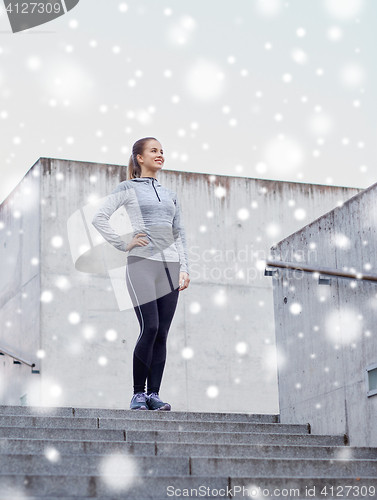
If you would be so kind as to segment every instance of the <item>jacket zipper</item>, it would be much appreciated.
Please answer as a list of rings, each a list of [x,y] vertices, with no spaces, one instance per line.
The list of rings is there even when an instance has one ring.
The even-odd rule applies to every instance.
[[[158,194],[154,185],[154,181],[152,178],[152,184],[156,194],[160,202],[161,202],[160,198],[159,198]]]
[[[163,251],[159,252],[161,253],[164,264],[165,269],[168,276],[170,287],[171,285],[171,290],[173,291],[174,289],[169,272],[167,264],[165,260],[164,252]],[[160,203],[161,201],[161,200],[158,195],[157,191],[154,184],[154,179],[152,179],[152,185],[155,191],[156,195],[159,200]]]
[[[165,269],[167,273],[169,272],[168,269],[167,262],[166,264],[164,253],[163,251],[159,252],[161,253],[164,264]],[[152,179],[152,185],[159,200],[160,203],[161,201],[159,197],[156,189],[154,185],[154,179]],[[174,288],[171,281],[170,275],[168,275],[169,282],[172,290],[173,292]]]

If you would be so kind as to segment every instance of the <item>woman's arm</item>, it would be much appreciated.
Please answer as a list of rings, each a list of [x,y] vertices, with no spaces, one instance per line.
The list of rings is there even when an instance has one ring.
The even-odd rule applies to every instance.
[[[175,206],[175,215],[173,220],[172,227],[173,235],[179,256],[180,260],[180,272],[186,272],[189,274],[189,272],[186,236],[182,218],[181,215],[180,206],[176,194],[173,199]]]
[[[107,198],[103,205],[100,208],[92,219],[92,224],[103,237],[107,241],[116,248],[122,251],[127,251],[127,246],[129,242],[124,240],[114,231],[109,222],[111,215],[119,208],[126,203],[129,194],[127,189],[120,183]],[[131,241],[132,237],[128,239]]]

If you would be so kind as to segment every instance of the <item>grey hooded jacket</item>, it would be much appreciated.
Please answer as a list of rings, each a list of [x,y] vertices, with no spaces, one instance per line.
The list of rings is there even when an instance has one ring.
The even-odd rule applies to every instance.
[[[154,260],[170,262],[180,262],[180,270],[189,273],[186,239],[185,232],[176,193],[164,187],[154,177],[140,177],[121,182],[107,198],[92,220],[94,226],[105,239],[116,248],[125,252],[128,244],[137,233],[146,233],[141,238],[150,242],[144,246],[135,246],[129,250],[129,254]],[[114,231],[109,222],[111,215],[123,205],[125,207],[133,228],[133,234],[120,236]]]

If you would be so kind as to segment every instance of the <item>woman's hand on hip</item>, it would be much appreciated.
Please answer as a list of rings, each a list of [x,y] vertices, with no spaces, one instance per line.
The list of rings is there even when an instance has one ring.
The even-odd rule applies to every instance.
[[[189,274],[186,272],[180,272],[179,275],[179,291],[181,291],[187,288],[190,282]]]
[[[150,243],[148,242],[150,241],[141,238],[141,236],[147,236],[146,233],[138,233],[138,234],[133,237],[133,238],[128,244],[126,248],[127,251],[131,250],[133,247],[138,246],[145,246]]]

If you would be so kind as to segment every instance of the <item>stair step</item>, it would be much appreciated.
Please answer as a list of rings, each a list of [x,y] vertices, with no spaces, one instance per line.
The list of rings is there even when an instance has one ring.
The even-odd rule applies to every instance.
[[[101,455],[119,453],[136,456],[192,456],[215,457],[226,458],[230,457],[237,458],[317,458],[340,459],[377,459],[377,450],[373,448],[363,447],[288,445],[235,444],[208,444],[167,442],[129,441],[105,441],[51,440],[12,438],[0,438],[0,454],[23,454],[28,455],[33,454],[44,455],[48,449],[54,449],[61,454],[86,455],[100,454]]]
[[[279,423],[279,414],[256,414],[232,412],[188,412],[172,411],[168,412],[150,411],[132,411],[128,409],[85,408],[65,407],[33,406],[16,406],[0,405],[0,415],[27,416],[82,417],[136,419],[151,419],[162,418],[168,420],[211,421],[255,422],[266,423]]]
[[[107,478],[103,476],[68,476],[24,475],[20,474],[12,476],[6,475],[1,476],[0,499],[16,500],[17,496],[22,500],[32,496],[34,500],[42,499],[47,500],[82,500],[92,498],[111,500],[128,499],[138,500],[149,499],[157,500],[170,498],[184,497],[184,489],[191,493],[191,489],[197,489],[197,498],[283,498],[299,500],[311,498],[315,500],[327,498],[376,498],[376,480],[362,476],[346,480],[329,476],[328,478],[314,478],[306,476],[300,478],[294,477],[274,478],[263,476],[226,477],[222,478],[207,476],[185,477],[176,476],[168,478],[156,477],[136,478],[131,482],[118,483],[118,487]],[[305,494],[314,488],[314,496]],[[243,488],[248,489],[249,495],[243,493]],[[199,492],[209,493],[205,496],[199,496]],[[277,488],[280,490],[278,495],[273,495]],[[327,490],[327,495],[323,495],[325,486]],[[71,494],[72,490],[76,493],[73,498]],[[193,493],[190,498],[196,498]],[[228,495],[230,489],[232,496]]]
[[[73,429],[94,429],[98,428],[103,429],[150,430],[208,431],[247,432],[265,432],[269,433],[273,432],[286,433],[309,433],[309,426],[306,424],[282,424],[278,423],[234,422],[175,420],[162,418],[140,419],[109,418],[83,417],[28,416],[0,415],[0,428],[4,426],[11,427],[40,427],[49,428],[56,427]],[[162,412],[157,412],[160,416]]]
[[[153,442],[140,441],[142,442],[111,441],[93,440],[94,441],[80,440],[37,439],[7,438],[0,438],[0,454],[24,454],[28,455],[33,454],[40,455],[44,455],[48,449],[54,449],[63,454],[82,455],[122,453],[127,455],[148,456],[156,456],[156,444]]]
[[[121,430],[89,429],[82,429],[52,428],[24,427],[4,427],[0,427],[0,437],[18,438],[37,439],[56,439],[89,440],[109,440],[120,441],[125,440],[125,431]]]
[[[356,477],[361,476],[373,478],[377,478],[377,459],[313,459],[307,458],[304,460],[300,459],[282,458],[225,458],[199,457],[192,457],[190,460],[190,472],[192,476],[206,474],[213,476],[225,476],[240,477],[253,474],[274,477],[282,477],[286,476],[295,477],[308,476],[313,477],[341,477],[346,478],[350,476]]]
[[[179,456],[225,458],[268,458],[333,459],[350,460],[359,459],[376,460],[377,467],[377,458],[376,449],[364,447],[355,448],[340,446],[335,447],[325,446],[292,446],[249,444],[223,444],[219,445],[215,444],[196,444],[174,443],[156,443],[155,447],[156,451],[156,456]]]
[[[299,458],[243,458],[155,456],[130,456],[118,453],[109,455],[58,455],[49,459],[44,455],[22,454],[0,454],[0,477],[5,474],[16,474],[21,470],[26,474],[38,475],[43,474],[75,475],[79,473],[83,475],[99,475],[105,466],[111,475],[124,477],[128,475],[145,477],[150,476],[200,476],[204,475],[224,477],[228,476],[237,477],[256,475],[275,477],[299,477],[303,476],[318,477],[364,477],[377,478],[377,459],[331,459],[307,458],[303,460]]]
[[[126,430],[126,441],[151,441],[168,443],[171,442],[206,444],[262,444],[301,445],[311,445],[344,446],[344,435],[338,435],[291,434],[286,433],[282,434],[277,432],[273,433],[241,432],[213,432],[193,431],[189,432],[179,431],[163,431],[159,430],[153,431],[134,431]]]
[[[0,438],[44,439],[86,441],[141,441],[193,443],[204,444],[270,444],[293,445],[316,445],[339,446],[344,445],[344,435],[287,434],[271,433],[226,432],[182,431],[147,431],[91,429],[80,429],[28,427],[0,427]]]
[[[107,466],[109,475],[134,476],[162,476],[177,475],[184,476],[189,475],[189,457],[183,457],[130,456],[121,453],[104,455],[57,455],[53,452],[50,459],[43,455],[25,454],[0,454],[0,485],[2,475],[7,474],[16,474],[21,470],[26,474],[38,475],[42,474],[49,475],[101,475]]]

